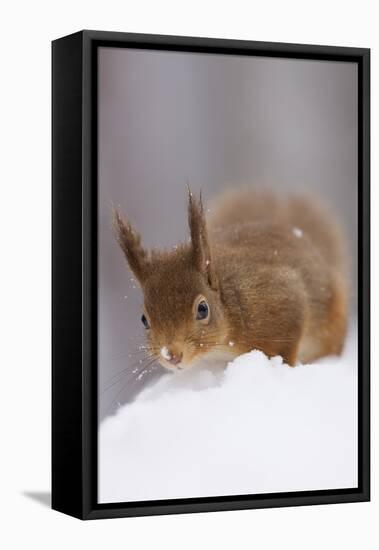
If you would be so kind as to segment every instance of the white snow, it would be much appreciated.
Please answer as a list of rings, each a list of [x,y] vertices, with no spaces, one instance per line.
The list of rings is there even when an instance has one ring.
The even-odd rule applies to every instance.
[[[167,347],[165,346],[161,348],[160,353],[163,358],[167,360],[170,360],[171,358],[171,356]]]
[[[303,236],[303,232],[300,228],[294,227],[292,231],[294,235],[298,238],[301,238]]]
[[[356,331],[351,331],[345,351],[340,358],[330,357],[308,366],[287,367],[279,357],[269,360],[262,352],[254,351],[237,358],[223,372],[197,369],[167,374],[142,392],[133,403],[125,405],[101,424],[99,434],[99,502],[109,502],[306,490],[357,487],[357,370]]]

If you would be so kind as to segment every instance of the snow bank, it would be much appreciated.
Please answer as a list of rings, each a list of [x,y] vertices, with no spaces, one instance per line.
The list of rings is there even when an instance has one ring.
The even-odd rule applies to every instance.
[[[106,419],[99,428],[99,502],[108,502],[259,493],[357,487],[357,368],[356,337],[355,332],[350,335],[343,357],[324,359],[314,364],[291,368],[283,364],[280,358],[268,359],[262,352],[254,351],[234,359],[222,374],[205,371],[169,373],[141,393],[134,402],[121,407],[115,415]]]

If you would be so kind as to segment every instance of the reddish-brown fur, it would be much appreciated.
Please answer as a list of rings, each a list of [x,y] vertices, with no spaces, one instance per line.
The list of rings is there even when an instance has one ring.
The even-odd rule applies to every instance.
[[[148,339],[150,352],[167,368],[185,368],[210,358],[225,364],[227,359],[253,349],[260,349],[270,356],[281,355],[290,366],[299,361],[308,362],[326,355],[340,353],[344,342],[347,318],[347,290],[345,252],[342,235],[331,214],[312,199],[297,197],[281,198],[273,194],[244,189],[223,194],[210,205],[210,214],[206,222],[202,201],[189,194],[188,214],[191,240],[170,251],[147,251],[142,247],[139,236],[116,210],[115,215],[116,236],[133,272],[140,283],[144,296],[144,312],[149,322]],[[196,320],[195,302],[203,297],[209,305],[210,317],[205,321]],[[181,358],[174,365],[166,357]]]

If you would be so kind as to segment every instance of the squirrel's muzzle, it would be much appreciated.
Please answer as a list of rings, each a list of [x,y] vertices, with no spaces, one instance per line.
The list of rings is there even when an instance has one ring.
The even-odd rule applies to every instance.
[[[165,347],[162,347],[160,351],[160,355],[168,362],[173,365],[177,365],[181,362],[183,357],[183,353],[182,352],[175,349],[164,346]]]

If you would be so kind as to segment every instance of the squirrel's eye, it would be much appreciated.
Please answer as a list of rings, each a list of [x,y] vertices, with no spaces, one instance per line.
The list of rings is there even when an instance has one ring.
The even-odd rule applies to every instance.
[[[143,314],[141,318],[141,320],[145,328],[145,329],[149,329],[150,327],[149,323],[145,315]]]
[[[205,300],[201,300],[203,301],[200,301],[197,308],[197,312],[196,319],[199,320],[203,320],[208,318],[209,313],[209,309],[208,305]]]

